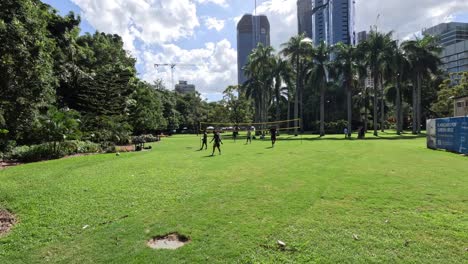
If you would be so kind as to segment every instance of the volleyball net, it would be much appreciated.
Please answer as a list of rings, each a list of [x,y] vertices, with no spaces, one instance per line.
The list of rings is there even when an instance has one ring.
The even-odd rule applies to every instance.
[[[271,129],[275,129],[278,133],[289,134],[293,134],[300,130],[302,124],[302,120],[298,118],[298,119],[283,120],[279,121],[265,122],[251,122],[243,123],[221,122],[200,122],[200,127],[201,131],[205,131],[209,132],[218,131],[222,133],[239,132],[237,133],[250,131],[256,135],[264,135],[269,133]]]

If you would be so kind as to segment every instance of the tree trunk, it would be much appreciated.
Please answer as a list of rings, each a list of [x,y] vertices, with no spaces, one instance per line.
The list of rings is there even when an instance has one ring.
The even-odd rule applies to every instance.
[[[364,122],[364,130],[366,134],[368,131],[368,114],[369,102],[368,91],[366,87],[364,91],[365,92],[364,97],[365,95],[364,109],[365,113]]]
[[[412,134],[417,134],[417,93],[416,82],[413,83],[412,96]]]
[[[422,86],[421,88],[421,74],[419,73],[418,72],[417,79],[418,77],[417,82],[418,82],[417,87],[417,127],[416,131],[418,135],[419,134],[421,133],[422,110],[421,95]]]
[[[290,120],[291,116],[290,113],[291,115],[291,94],[290,87],[288,87],[288,96],[287,105],[288,103],[287,108],[287,118],[285,119]],[[290,121],[288,121],[287,123],[288,133],[289,131],[290,125]]]
[[[320,135],[321,137],[325,136],[325,130],[324,126],[325,118],[325,86],[324,88],[322,83],[322,86],[320,90]]]
[[[400,135],[401,135],[402,129],[401,110],[401,99],[400,84],[400,80],[399,76],[397,76],[396,85],[396,124],[397,134]]]
[[[276,118],[278,122],[280,119],[280,88],[281,82],[280,84],[276,84],[276,90],[275,88],[276,96]]]
[[[374,90],[373,109],[373,122],[374,136],[378,136],[377,120],[378,118],[378,89],[378,82],[379,84],[378,78],[378,74],[374,74]]]
[[[352,92],[350,87],[347,87],[347,116],[348,122],[347,126],[348,132],[348,137],[351,137],[352,133]]]
[[[304,81],[302,79],[302,66],[301,69],[301,74],[300,91],[299,101],[300,117],[300,121],[299,125],[301,128],[301,133],[305,132],[304,131],[304,128],[302,124],[303,120],[304,120],[303,109],[303,101],[304,85]]]
[[[299,59],[297,57],[296,60],[296,72],[297,70],[296,79],[296,88],[295,95],[294,114],[294,133],[296,137],[298,134],[298,128],[297,130],[298,124],[298,120],[299,108],[298,110],[299,99],[298,95],[300,83],[299,63]]]
[[[385,101],[384,90],[383,79],[381,76],[380,81],[381,100],[381,132],[385,132]]]

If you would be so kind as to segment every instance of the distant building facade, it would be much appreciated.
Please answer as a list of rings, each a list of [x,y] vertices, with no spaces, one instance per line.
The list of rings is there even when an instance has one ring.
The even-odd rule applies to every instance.
[[[423,35],[432,35],[438,37],[440,40],[440,45],[444,48],[440,56],[443,64],[442,69],[448,73],[468,72],[468,23],[459,23],[453,22],[451,23],[443,23],[423,31]]]
[[[454,101],[454,116],[457,117],[464,116],[468,116],[468,95],[464,97],[455,98]]]
[[[368,38],[368,36],[367,31],[360,31],[362,32],[358,32],[357,37],[357,44],[358,44],[367,40]]]
[[[270,46],[270,26],[268,18],[264,15],[254,16],[250,14],[247,14],[242,17],[237,26],[237,51],[238,55],[237,59],[238,67],[238,84],[241,85],[247,81],[247,78],[244,73],[243,67],[247,64],[248,60],[248,56],[251,54],[252,50],[256,48],[259,43],[261,43],[265,46]]]
[[[440,45],[444,47],[458,43],[463,41],[468,40],[468,23],[453,22],[449,23],[442,23],[433,27],[423,30],[423,34],[426,34],[436,36],[440,38]]]
[[[189,83],[186,81],[179,81],[179,83],[175,85],[175,91],[179,93],[184,94],[195,93],[196,91],[195,85],[191,84],[187,84]]]
[[[311,38],[313,37],[312,24],[312,16],[313,2],[316,0],[298,0],[297,2],[297,6],[298,28],[298,35],[303,33],[307,36],[305,37]]]
[[[328,6],[317,12],[312,17],[312,38],[315,45],[317,45],[324,41],[329,45],[333,45],[341,42],[345,44],[355,45],[354,18],[354,12],[355,14],[354,6],[355,0],[313,0],[312,5],[312,9],[322,6],[328,3]]]

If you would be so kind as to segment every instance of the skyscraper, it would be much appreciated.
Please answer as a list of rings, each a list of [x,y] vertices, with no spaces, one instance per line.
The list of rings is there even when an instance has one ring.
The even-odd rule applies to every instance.
[[[347,44],[355,44],[354,19],[354,6],[355,0],[313,0],[312,8],[317,8],[324,5],[324,8],[316,12],[312,17],[312,26],[313,32],[312,37],[314,41],[315,45],[317,45],[324,40],[329,46],[341,42]]]
[[[440,41],[439,42],[443,49],[442,53],[439,55],[443,64],[442,69],[448,73],[459,73],[468,71],[468,23],[459,23],[453,22],[451,23],[443,23],[423,31],[423,35],[433,35],[439,37]]]
[[[367,31],[362,31],[358,33],[357,36],[357,43],[355,44],[358,44],[367,40],[368,36]]]
[[[243,68],[246,64],[248,60],[248,56],[251,54],[252,50],[256,48],[259,43],[261,43],[266,46],[270,46],[270,25],[268,19],[265,15],[254,16],[250,14],[245,14],[239,22],[237,26],[237,33],[238,73],[238,84],[240,85],[244,83],[247,79],[244,73]]]
[[[298,0],[297,3],[298,28],[298,34],[300,34],[305,33],[305,34],[308,38],[312,38],[313,34],[312,29],[312,16],[313,2],[316,0]]]

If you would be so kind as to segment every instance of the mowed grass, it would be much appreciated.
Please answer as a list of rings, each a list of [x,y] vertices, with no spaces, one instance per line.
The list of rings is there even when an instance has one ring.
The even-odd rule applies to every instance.
[[[0,206],[14,212],[20,221],[8,236],[0,238],[0,263],[289,263],[468,263],[468,159],[455,154],[425,149],[425,138],[397,137],[385,133],[382,138],[370,138],[364,141],[345,140],[339,135],[319,140],[315,137],[283,138],[273,150],[269,141],[255,141],[250,145],[225,139],[222,156],[208,157],[212,150],[197,152],[200,142],[197,136],[177,136],[153,145],[154,149],[148,152],[86,156],[24,165],[0,171]],[[176,231],[190,237],[192,242],[177,250],[152,250],[145,245],[151,237]],[[287,244],[286,250],[280,250],[276,243],[279,239]]]

